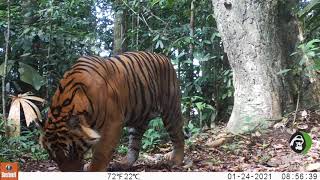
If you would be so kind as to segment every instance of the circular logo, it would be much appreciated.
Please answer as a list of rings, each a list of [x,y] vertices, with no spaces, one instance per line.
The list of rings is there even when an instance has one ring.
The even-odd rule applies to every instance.
[[[5,167],[7,171],[10,171],[14,168],[10,165],[8,165]]]
[[[289,142],[292,150],[297,153],[301,153],[306,154],[309,150],[310,149],[312,144],[311,137],[306,133],[302,131],[298,131],[292,135]]]

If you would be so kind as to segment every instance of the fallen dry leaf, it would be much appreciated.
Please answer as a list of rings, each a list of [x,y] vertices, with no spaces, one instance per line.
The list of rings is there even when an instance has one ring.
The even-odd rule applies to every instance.
[[[317,163],[308,164],[305,169],[305,171],[310,171],[308,172],[315,171],[320,171],[320,163],[319,162]]]
[[[209,148],[217,147],[223,144],[227,139],[228,138],[221,138],[219,139],[218,139],[208,144],[205,145],[207,146],[211,147]]]

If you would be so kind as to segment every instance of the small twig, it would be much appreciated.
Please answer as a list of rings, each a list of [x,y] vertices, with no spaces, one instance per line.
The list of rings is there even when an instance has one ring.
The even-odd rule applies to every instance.
[[[148,27],[149,31],[153,32],[153,30],[148,24],[144,16],[142,14],[141,16],[142,20],[143,20],[147,27]]]
[[[137,14],[138,19],[141,19],[145,24],[149,30],[149,31],[153,32],[153,31],[143,16],[141,15],[143,17],[140,17],[140,14],[132,9],[124,0],[122,0],[123,4],[128,8],[129,8],[130,12],[131,10],[136,16]]]
[[[292,123],[293,125],[296,120],[297,115],[299,106],[300,96],[300,91],[298,91],[298,98],[297,99],[296,108],[293,121]]]
[[[47,85],[46,92],[46,100],[49,100],[49,88],[50,90],[49,83],[49,79],[48,79],[50,71],[49,70],[50,59],[51,53],[51,44],[52,36],[51,38],[52,34],[52,19],[53,7],[52,5],[53,1],[54,0],[50,1],[50,10],[49,25],[50,23],[49,30],[49,41],[47,53],[47,58],[46,75],[46,81]]]
[[[136,41],[136,50],[138,50],[139,40],[139,24],[140,26],[139,21],[139,12],[137,15],[137,20],[136,24],[137,22],[136,27],[137,27],[136,30],[137,28]]]
[[[236,134],[236,135],[233,136],[235,137],[239,137],[245,139],[249,139],[251,138],[241,134]],[[250,132],[250,134],[251,134],[251,133]]]
[[[282,118],[277,118],[273,119],[266,119],[266,121],[282,121],[284,119]]]
[[[146,12],[146,13],[150,13],[151,15],[152,16],[159,20],[160,21],[165,24],[169,24],[170,23],[166,22],[159,17],[160,16],[155,15],[152,11],[147,9],[148,8],[143,7]]]

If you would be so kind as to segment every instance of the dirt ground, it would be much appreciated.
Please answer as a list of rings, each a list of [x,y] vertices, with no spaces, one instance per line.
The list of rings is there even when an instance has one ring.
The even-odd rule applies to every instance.
[[[141,153],[139,159],[131,169],[125,170],[117,168],[116,162],[120,160],[122,155],[115,154],[113,160],[110,164],[108,171],[131,171],[135,172],[148,171],[158,171],[162,172],[181,171],[205,172],[230,171],[320,171],[320,161],[319,157],[320,151],[320,144],[319,140],[320,134],[320,113],[316,111],[298,111],[296,120],[292,122],[294,118],[293,114],[284,119],[276,124],[265,133],[257,131],[248,135],[240,135],[236,136],[226,133],[224,125],[205,130],[197,136],[190,138],[186,144],[186,150],[184,164],[179,167],[174,167],[167,165],[163,159],[163,155],[171,149],[169,144],[162,145],[150,153]],[[291,136],[298,128],[308,132],[312,139],[312,146],[309,152],[305,155],[296,153],[292,151],[289,145],[289,140]],[[59,171],[56,165],[53,161],[37,161],[24,159],[22,164],[21,171],[31,172],[38,171]]]

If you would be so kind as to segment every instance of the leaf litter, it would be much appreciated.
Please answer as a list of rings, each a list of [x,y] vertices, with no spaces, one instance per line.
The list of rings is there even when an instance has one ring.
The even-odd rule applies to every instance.
[[[245,135],[232,135],[226,132],[225,125],[218,125],[211,129],[207,129],[197,135],[186,140],[185,157],[184,162],[182,166],[173,166],[169,164],[164,160],[163,156],[172,149],[170,143],[161,146],[156,148],[152,151],[147,153],[141,153],[136,163],[129,169],[122,169],[118,163],[124,155],[115,153],[112,161],[107,171],[157,172],[186,172],[190,171],[195,172],[210,172],[233,171],[276,171],[280,172],[287,171],[320,171],[320,153],[319,149],[320,145],[319,139],[320,135],[320,113],[316,111],[309,111],[307,115],[304,109],[293,124],[287,124],[291,117],[283,118],[282,122],[275,124],[275,126],[263,132],[258,131]],[[289,145],[290,136],[300,127],[308,127],[304,129],[312,138],[312,146],[309,152],[305,155],[296,153],[292,151]],[[22,162],[21,171],[60,171],[52,160],[37,161],[29,159]]]

